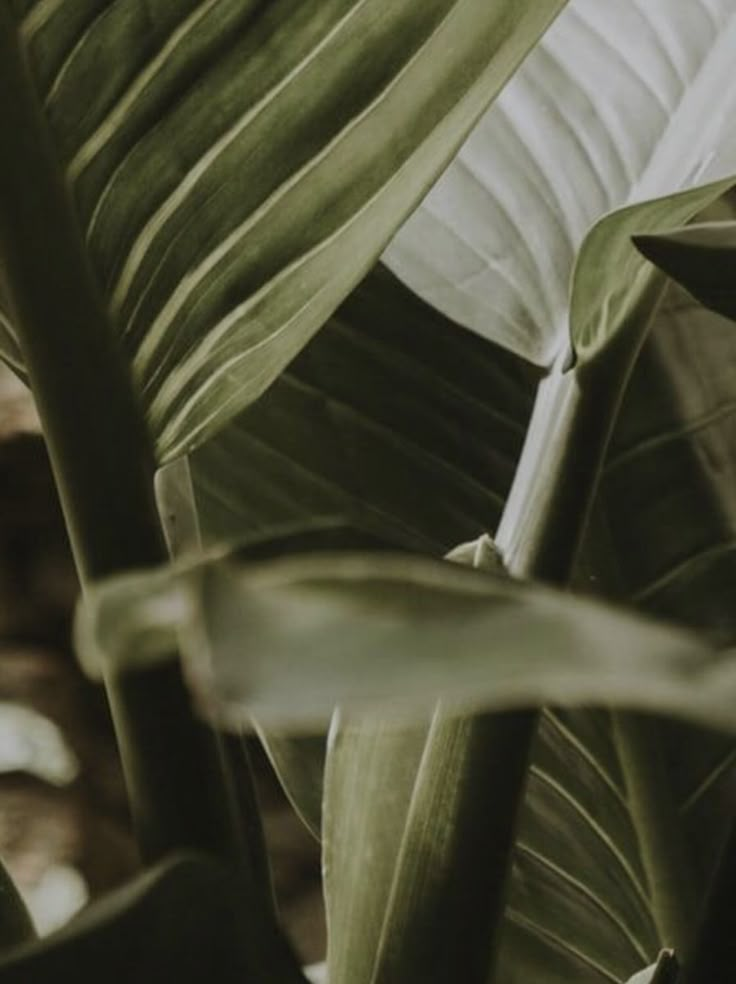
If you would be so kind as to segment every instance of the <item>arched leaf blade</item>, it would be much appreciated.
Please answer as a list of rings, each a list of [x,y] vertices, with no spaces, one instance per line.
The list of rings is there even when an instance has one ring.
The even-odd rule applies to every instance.
[[[106,8],[80,0],[39,3],[17,10],[19,32],[33,69],[48,124],[74,196],[85,237],[115,325],[125,346],[161,460],[168,460],[207,437],[266,389],[372,264],[396,228],[430,186],[476,120],[566,1],[520,3],[509,0],[436,0],[422,4],[400,2],[380,11],[364,0],[314,0],[298,5],[260,0],[167,0],[152,16],[146,5],[129,0]]]
[[[632,284],[641,291],[646,270],[628,241],[628,226],[643,232],[671,228],[670,212],[692,216],[720,193],[704,183],[736,177],[736,144],[731,135],[736,90],[731,67],[736,21],[730,0],[673,5],[665,1],[626,0],[613,8],[590,0],[574,0],[550,29],[469,138],[457,158],[392,243],[384,257],[389,267],[422,297],[464,325],[547,367],[571,341],[581,356],[591,357],[617,329],[629,305],[620,303]],[[582,305],[570,300],[569,285],[577,264],[577,280],[593,277],[593,264],[587,271],[579,254],[589,232],[606,215],[585,255],[605,243],[618,259],[596,268],[597,288]]]
[[[241,568],[232,561],[201,562],[178,574],[175,568],[125,576],[98,584],[80,611],[79,645],[86,664],[92,668],[102,654],[117,671],[132,663],[155,661],[174,631],[183,631],[182,644],[192,643],[187,672],[202,701],[217,717],[233,727],[247,726],[251,715],[296,731],[323,725],[337,704],[374,705],[380,701],[401,715],[442,697],[466,709],[499,709],[550,704],[612,703],[716,725],[728,731],[736,727],[732,691],[736,685],[733,660],[692,635],[593,602],[417,556],[345,553],[299,556]],[[249,658],[244,661],[240,640],[248,623]]]
[[[684,287],[703,305],[736,321],[736,221],[724,221],[691,225],[652,236],[640,235],[634,237],[634,243],[647,258]]]

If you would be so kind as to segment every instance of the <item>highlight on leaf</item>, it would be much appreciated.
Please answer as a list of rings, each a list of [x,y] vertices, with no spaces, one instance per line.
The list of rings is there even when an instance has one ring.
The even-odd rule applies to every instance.
[[[305,555],[259,564],[240,565],[223,560],[124,576],[92,588],[78,614],[77,642],[86,667],[116,673],[163,658],[176,636],[184,649],[187,672],[198,698],[214,717],[238,728],[254,715],[264,723],[306,731],[327,721],[335,705],[348,701],[400,712],[425,708],[441,697],[467,711],[556,704],[609,703],[706,722],[730,730],[736,723],[733,698],[736,674],[729,660],[696,637],[655,622],[547,589],[421,557],[342,553],[338,555]],[[249,637],[247,654],[241,642]]]

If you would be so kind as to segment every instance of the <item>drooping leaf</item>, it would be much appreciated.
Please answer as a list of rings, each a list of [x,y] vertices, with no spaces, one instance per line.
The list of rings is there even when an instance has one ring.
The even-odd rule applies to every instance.
[[[247,727],[251,714],[268,723],[299,730],[322,726],[337,704],[382,705],[398,714],[425,707],[440,696],[466,710],[605,702],[700,721],[731,731],[736,725],[732,693],[736,683],[733,661],[697,637],[596,603],[420,556],[342,553],[307,555],[242,566],[231,560],[201,561],[190,566],[122,575],[92,587],[80,612],[78,642],[84,663],[91,669],[103,658],[114,668],[155,663],[180,631],[191,682],[204,706],[232,727]],[[241,642],[248,625],[249,653],[244,660]]]
[[[636,236],[633,241],[645,256],[682,285],[705,306],[736,321],[736,221],[691,225],[654,236]]]
[[[72,192],[86,242],[115,327],[126,349],[161,461],[170,459],[210,434],[266,389],[371,265],[399,224],[417,203],[525,54],[565,4],[565,0],[440,0],[419,4],[407,0],[379,9],[363,0],[313,0],[295,5],[291,0],[169,0],[154,7],[132,0],[105,6],[90,0],[14,4],[12,12],[59,159]]]
[[[614,6],[591,0],[572,0],[465,143],[459,155],[383,256],[390,268],[424,298],[460,323],[542,365],[549,365],[571,343],[581,359],[591,358],[645,296],[651,271],[630,243],[631,232],[656,232],[681,224],[718,196],[725,186],[707,182],[736,177],[736,139],[732,139],[736,88],[731,65],[736,33],[736,18],[731,0],[699,0],[675,5],[666,0],[623,0]]]
[[[381,715],[401,722],[403,711],[446,693],[450,706],[502,708],[544,703],[620,703],[734,729],[734,660],[690,636],[557,593],[426,559],[372,555],[301,557],[242,568],[209,564],[177,586],[170,572],[137,575],[95,590],[86,639],[106,643],[113,661],[155,657],[163,614],[176,594],[182,607],[170,626],[193,641],[191,673],[197,691],[216,718],[240,727],[251,712],[267,720],[308,725],[325,719],[334,703],[356,696],[381,707]],[[507,946],[511,946],[519,981],[552,942],[551,970],[562,980],[623,980],[660,947],[629,798],[628,775],[618,773],[620,750],[612,746],[610,729],[599,726],[581,742],[587,719],[576,721],[558,713],[552,725],[558,740],[547,739],[536,756],[526,824],[522,828]],[[580,923],[590,926],[592,943],[578,948],[571,928]],[[549,826],[550,817],[566,817],[576,833],[571,843],[567,825]],[[248,625],[249,658],[244,659],[240,642]],[[589,951],[613,943],[602,962]],[[559,936],[539,923],[551,915]],[[570,746],[581,756],[571,774]]]
[[[259,965],[255,955],[253,935],[244,924],[244,911],[235,878],[210,859],[184,855],[173,857],[92,905],[59,931],[40,942],[19,947],[0,958],[0,983],[5,984],[49,984],[63,980],[86,982],[104,980],[114,984],[135,980],[145,984],[171,980],[188,984],[210,979],[227,984],[254,981],[293,984],[301,978],[297,975],[284,975],[280,967]]]

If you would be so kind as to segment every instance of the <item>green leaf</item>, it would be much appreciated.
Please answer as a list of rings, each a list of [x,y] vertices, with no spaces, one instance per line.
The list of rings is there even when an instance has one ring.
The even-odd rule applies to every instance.
[[[171,624],[191,646],[189,672],[201,701],[220,719],[241,727],[249,714],[302,726],[324,720],[335,703],[358,696],[400,723],[404,712],[425,706],[441,693],[455,706],[499,709],[543,703],[618,703],[736,729],[733,661],[696,639],[583,600],[428,559],[367,555],[305,556],[241,568],[210,562],[187,577],[188,597],[167,572],[134,576],[94,590],[87,613],[87,641],[106,642],[112,663],[149,652],[148,629],[161,630],[161,615],[176,597],[184,607]],[[620,778],[607,774],[612,739],[605,729],[588,735],[585,746],[574,736],[580,721],[536,760],[527,826],[522,825],[520,857],[509,914],[513,964],[521,981],[552,942],[551,970],[562,980],[623,980],[660,946],[637,842]],[[592,945],[617,944],[603,962],[575,945],[571,927],[581,923],[597,929]],[[576,823],[572,842],[566,823],[550,827],[549,819],[560,816]],[[249,659],[244,661],[239,643],[248,625]],[[552,913],[557,937],[538,921]],[[569,748],[583,753],[571,775]],[[403,796],[408,785],[386,784]],[[544,845],[544,855],[534,848],[534,837]],[[608,915],[601,928],[601,906]]]
[[[317,517],[334,514],[383,531],[386,538],[438,554],[495,526],[512,478],[531,408],[535,373],[502,351],[462,331],[424,304],[379,266],[363,282],[318,335],[258,402],[215,438],[194,451],[186,465],[176,463],[161,470],[158,478],[159,504],[170,535],[195,547],[235,541],[286,524],[307,524]],[[431,488],[431,496],[417,493]]]
[[[574,0],[560,16],[471,135],[455,161],[383,255],[390,268],[424,298],[457,321],[541,365],[549,366],[571,343],[580,360],[591,359],[647,296],[651,271],[630,243],[631,232],[657,232],[682,223],[710,202],[736,177],[736,141],[732,139],[736,85],[731,67],[736,25],[732,0],[672,5],[668,0],[621,0],[614,6],[591,0]],[[649,304],[634,319],[645,322]]]
[[[732,691],[736,685],[730,653],[720,653],[695,636],[587,600],[417,556],[342,553],[309,555],[240,566],[234,560],[204,561],[183,569],[167,568],[108,579],[91,588],[80,612],[78,641],[83,661],[92,670],[102,657],[110,671],[157,662],[178,631],[187,652],[189,679],[207,708],[232,727],[248,726],[250,716],[298,731],[322,726],[337,704],[380,705],[397,714],[421,710],[440,696],[466,710],[603,702],[705,722],[731,731],[736,725]],[[250,651],[244,660],[240,641],[247,633]]]
[[[176,855],[93,904],[58,932],[40,942],[17,948],[0,960],[0,983],[5,984],[49,984],[63,980],[86,982],[101,980],[122,984],[135,980],[147,984],[167,980],[190,984],[211,978],[222,984],[246,983],[292,984],[302,979],[296,970],[290,974],[277,964],[265,965],[258,961],[253,932],[248,930],[236,879],[222,867],[206,857]]]
[[[734,273],[736,269],[736,221],[719,222],[696,224],[666,232],[656,236],[634,236],[634,242],[642,253],[671,277],[682,285],[705,306],[736,321],[736,288],[734,284]]]
[[[113,321],[130,360],[160,460],[168,460],[204,439],[265,390],[367,270],[400,223],[422,197],[492,99],[566,0],[440,0],[419,4],[404,0],[380,11],[363,0],[309,0],[296,6],[288,0],[168,0],[155,8],[130,0],[103,9],[93,0],[42,0],[14,5],[17,26],[59,160],[73,194],[86,243]]]

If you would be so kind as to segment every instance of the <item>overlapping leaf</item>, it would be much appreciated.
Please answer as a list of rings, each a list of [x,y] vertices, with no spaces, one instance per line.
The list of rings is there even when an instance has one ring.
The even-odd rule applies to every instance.
[[[88,247],[114,323],[124,342],[161,459],[169,459],[213,432],[269,385],[366,271],[399,224],[425,192],[524,55],[563,6],[566,0],[439,0],[418,4],[409,1],[379,7],[364,0],[167,0],[152,6],[139,0],[103,4],[93,0],[39,0],[14,4],[20,34],[31,64],[46,117],[73,194]]]
[[[736,143],[733,128],[736,87],[731,65],[736,33],[736,14],[731,0],[702,0],[676,5],[666,0],[623,0],[614,6],[591,0],[573,0],[477,127],[454,162],[384,255],[388,266],[424,298],[456,320],[540,364],[549,365],[571,340],[580,357],[592,357],[644,296],[651,271],[629,242],[631,232],[656,232],[684,222],[723,190],[703,182],[736,176]]]
[[[322,514],[369,521],[389,538],[438,555],[495,527],[509,487],[531,409],[535,373],[510,356],[464,332],[423,303],[380,267],[367,277],[315,339],[259,401],[217,437],[192,453],[187,467],[177,463],[160,471],[158,482],[164,520],[182,550],[189,539],[195,548],[230,542],[288,524],[308,524]]]
[[[736,321],[736,221],[726,221],[692,225],[656,236],[643,236],[635,238],[636,245],[648,258],[683,286],[704,305]]]
[[[338,703],[382,705],[390,715],[428,706],[441,695],[458,707],[499,709],[559,702],[572,705],[607,701],[736,729],[734,664],[694,635],[547,589],[417,556],[343,553],[307,555],[242,566],[230,561],[204,561],[189,567],[123,575],[92,588],[80,614],[79,640],[82,657],[89,668],[103,659],[116,669],[153,662],[165,655],[174,631],[181,631],[192,685],[215,716],[234,727],[247,726],[251,716],[299,730],[322,726]],[[243,660],[241,642],[247,625],[251,658]]]

